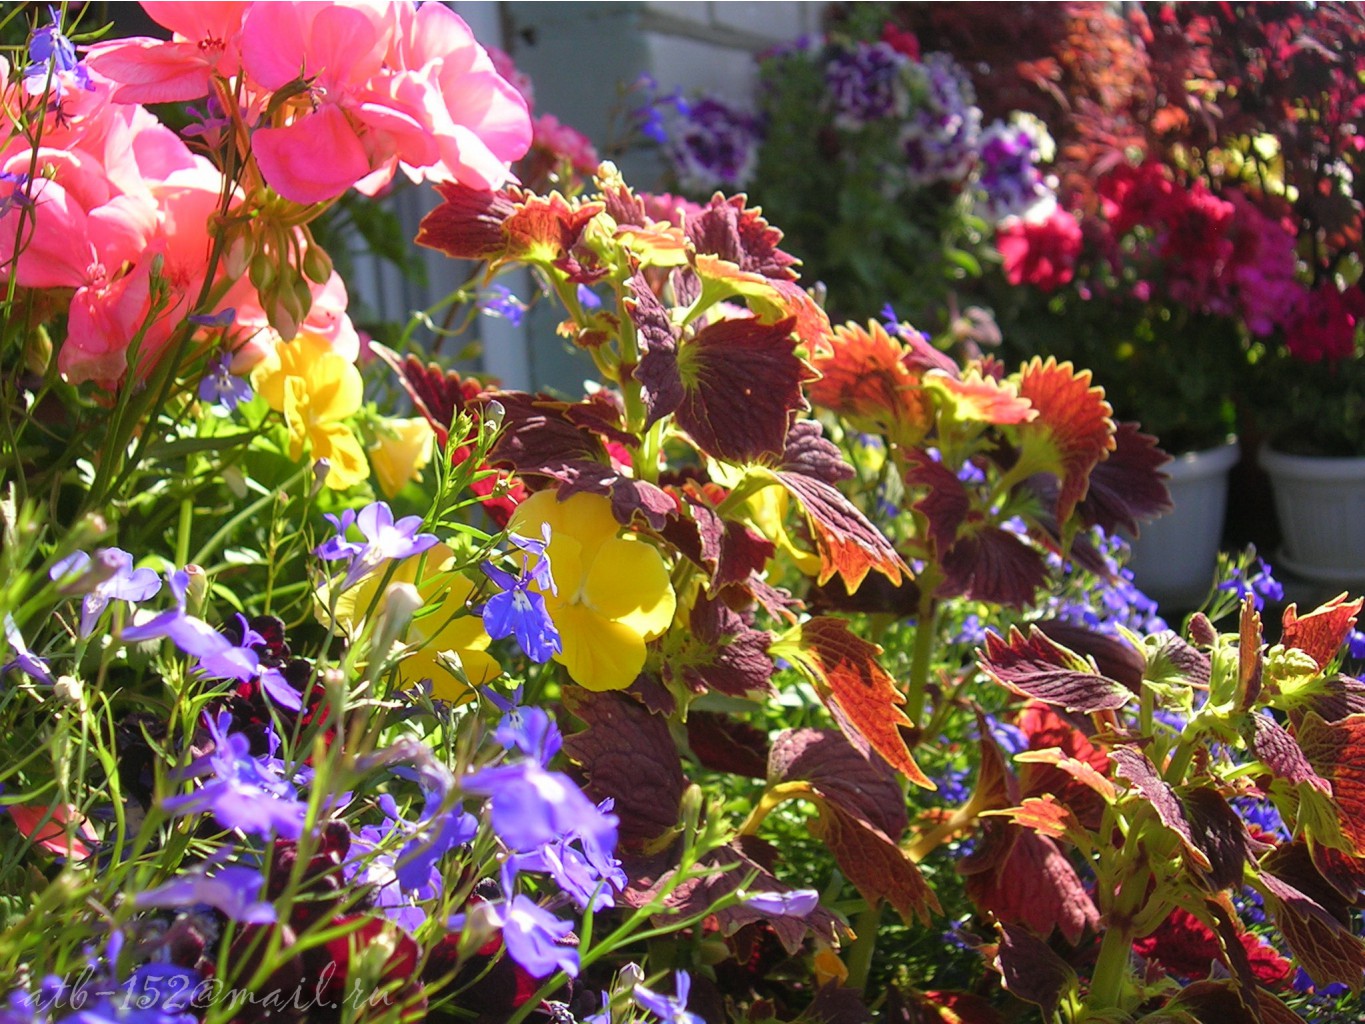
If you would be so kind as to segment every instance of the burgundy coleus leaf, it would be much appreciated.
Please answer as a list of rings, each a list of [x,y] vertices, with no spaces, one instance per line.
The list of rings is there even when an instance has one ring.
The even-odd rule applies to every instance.
[[[841,451],[835,444],[825,437],[823,425],[817,420],[802,419],[794,422],[785,440],[782,460],[778,468],[785,471],[796,472],[832,485],[851,478],[855,475],[855,470],[844,459]]]
[[[1041,935],[1050,935],[1055,928],[1074,946],[1086,931],[1098,929],[1101,915],[1069,860],[1054,840],[1002,820],[996,839],[982,850],[987,855],[979,858],[975,855],[960,864],[968,895],[977,906],[994,914],[1001,922],[1024,925]]]
[[[722,519],[690,481],[681,492],[678,513],[669,520],[662,533],[683,554],[707,573],[709,589],[713,592],[725,587],[748,582],[753,574],[762,572],[775,551],[775,545],[760,534],[736,520]]]
[[[371,342],[370,350],[393,370],[418,412],[423,415],[436,433],[438,446],[444,450],[448,440],[449,429],[456,416],[476,400],[483,390],[483,386],[476,380],[463,378],[453,370],[445,370],[433,362],[425,364],[413,354],[403,357],[393,350],[376,342]]]
[[[588,727],[564,738],[564,752],[582,767],[587,780],[584,790],[595,801],[614,799],[614,811],[620,818],[619,835],[622,846],[639,851],[677,825],[680,801],[688,783],[665,718],[650,713],[641,703],[625,695],[611,692],[596,693],[577,687],[568,687],[562,698],[567,709]]]
[[[854,593],[849,593],[842,578],[835,575],[827,583],[814,586],[807,595],[812,610],[818,612],[885,614],[898,618],[914,618],[920,607],[921,593],[916,581],[904,579],[894,584],[883,575],[867,575]]]
[[[440,251],[451,257],[481,261],[494,260],[504,255],[508,241],[503,226],[516,211],[516,203],[506,191],[487,191],[452,182],[435,184],[436,191],[444,201],[423,218],[415,240],[417,244]]]
[[[895,842],[900,839],[909,823],[905,799],[894,771],[878,756],[869,757],[853,747],[843,735],[835,730],[806,729],[783,731],[774,742],[769,753],[767,776],[770,784],[797,781],[807,781],[820,796],[848,814],[867,822]]]
[[[1359,908],[1365,905],[1365,858],[1355,857],[1319,843],[1309,845],[1301,842],[1295,842],[1292,847],[1306,847],[1308,856],[1314,869],[1335,892],[1336,896],[1351,906]]]
[[[965,485],[949,467],[930,457],[922,450],[912,449],[904,453],[907,466],[904,482],[912,489],[924,489],[925,493],[913,503],[912,508],[925,517],[928,525],[928,535],[942,560],[956,543],[959,531],[972,509],[972,502]]]
[[[1194,844],[1204,855],[1210,866],[1204,874],[1210,889],[1216,891],[1242,885],[1244,866],[1271,849],[1270,845],[1254,840],[1241,818],[1216,789],[1207,785],[1182,789],[1180,795]]]
[[[1159,647],[1149,652],[1145,676],[1155,682],[1170,684],[1178,683],[1195,690],[1207,689],[1211,678],[1211,657],[1174,633],[1169,633],[1162,641]]]
[[[1295,957],[1318,987],[1336,983],[1348,985],[1357,994],[1365,983],[1365,944],[1348,926],[1308,895],[1264,868],[1259,878],[1268,911]]]
[[[840,870],[871,905],[886,900],[908,924],[917,918],[927,926],[933,914],[943,912],[938,899],[915,864],[896,842],[869,822],[845,810],[838,804],[828,800],[820,800],[820,815],[809,824],[811,832],[826,845]]]
[[[1027,929],[1010,923],[998,925],[1000,937],[994,965],[1001,975],[1005,989],[1018,998],[1041,1007],[1044,1018],[1053,1019],[1063,996],[1076,990],[1078,982],[1075,972],[1047,943]]]
[[[1173,507],[1162,466],[1170,462],[1170,456],[1158,447],[1156,438],[1141,432],[1137,423],[1118,423],[1114,436],[1115,448],[1091,470],[1086,495],[1076,508],[1085,527],[1099,526],[1108,535],[1121,529],[1134,536],[1139,536],[1141,523],[1169,512]]]
[[[978,653],[978,661],[983,671],[1015,693],[1053,705],[1086,713],[1120,708],[1134,695],[1119,682],[1101,675],[1079,655],[1053,642],[1039,629],[1033,626],[1027,636],[1011,626],[1008,642],[993,632],[987,634],[985,650]]]
[[[1208,855],[1201,849],[1196,841],[1193,828],[1183,804],[1173,788],[1165,781],[1152,763],[1142,751],[1130,746],[1118,746],[1110,751],[1116,776],[1127,781],[1140,797],[1155,810],[1160,821],[1180,838],[1186,852],[1202,872],[1209,872],[1212,868]]]
[[[678,366],[678,346],[680,331],[672,322],[669,312],[658,299],[642,273],[637,271],[627,283],[632,295],[625,305],[642,345],[644,353],[632,376],[642,385],[641,395],[647,411],[646,428],[678,409],[684,398],[683,382]]]
[[[792,318],[766,325],[754,316],[710,323],[677,348],[676,367],[682,383],[683,397],[675,412],[676,421],[707,455],[737,463],[781,459],[789,429],[797,411],[807,408],[801,386],[815,375],[795,352]]]
[[[1335,722],[1327,722],[1315,713],[1309,712],[1297,727],[1295,739],[1312,769],[1331,786],[1342,834],[1351,844],[1357,855],[1365,855],[1365,714],[1354,714]]]
[[[1057,522],[1065,524],[1078,503],[1086,496],[1091,472],[1115,447],[1112,409],[1104,399],[1102,388],[1092,387],[1090,371],[1076,371],[1069,362],[1058,364],[1053,356],[1045,360],[1035,356],[1020,372],[1019,393],[1030,401],[1039,414],[1036,419],[1015,427],[1025,447],[1055,471],[1061,483],[1056,509]]]
[[[970,599],[1019,608],[1031,605],[1037,592],[1048,580],[1046,563],[1041,553],[1007,530],[984,524],[972,524],[943,557],[940,563],[944,578],[937,592],[942,598],[963,595]]]
[[[1262,714],[1252,716],[1253,734],[1251,738],[1251,747],[1256,756],[1271,772],[1275,777],[1294,785],[1304,784],[1330,797],[1332,793],[1332,786],[1314,771],[1295,738],[1269,716]]]
[[[872,749],[913,783],[929,789],[937,788],[915,762],[899,730],[911,724],[901,708],[906,698],[876,660],[882,649],[854,634],[844,620],[821,616],[802,624],[797,643],[781,642],[781,654],[799,665],[815,683],[818,692],[851,743],[860,750]]]
[[[1276,996],[1263,989],[1248,990],[1230,979],[1196,981],[1179,990],[1164,1008],[1142,1018],[1145,1024],[1301,1024],[1303,1019]]]
[[[858,990],[840,985],[837,981],[830,981],[820,986],[811,1003],[796,1020],[796,1024],[872,1024],[875,1019]]]
[[[884,535],[839,490],[820,479],[800,473],[780,470],[774,476],[799,501],[807,519],[821,562],[817,584],[823,585],[837,574],[842,578],[849,593],[855,592],[869,572],[878,571],[894,584],[911,575],[909,568]]]
[[[664,672],[669,679],[680,679],[698,694],[708,689],[740,697],[756,692],[771,692],[771,676],[777,667],[767,651],[774,639],[770,632],[752,628],[743,617],[719,600],[700,593],[696,599],[689,617],[690,630],[679,642],[680,648],[665,659]]]
[[[1102,675],[1119,682],[1136,694],[1140,693],[1148,662],[1140,651],[1121,637],[1097,632],[1083,625],[1056,619],[1037,620],[1035,625],[1050,639],[1064,647],[1092,660]]]
[[[698,212],[689,214],[685,224],[686,234],[698,253],[715,255],[738,266],[741,270],[777,280],[794,280],[797,275],[791,268],[798,261],[777,247],[783,236],[781,231],[769,225],[758,208],[746,209],[746,197],[742,195],[727,198],[717,192],[707,205]]]
[[[1325,681],[1323,688],[1326,692],[1314,694],[1307,701],[1305,705],[1325,720],[1331,722],[1338,721],[1351,715],[1365,713],[1365,683],[1354,677],[1343,675],[1337,675]]]
[[[710,770],[762,779],[766,778],[768,770],[768,740],[765,732],[750,724],[727,714],[690,709],[687,719],[687,731],[688,745],[693,755],[702,766]]]
[[[1356,621],[1365,599],[1347,600],[1344,593],[1302,617],[1297,616],[1297,604],[1290,604],[1283,613],[1281,642],[1285,647],[1300,650],[1312,657],[1319,669],[1325,669],[1337,654]]]

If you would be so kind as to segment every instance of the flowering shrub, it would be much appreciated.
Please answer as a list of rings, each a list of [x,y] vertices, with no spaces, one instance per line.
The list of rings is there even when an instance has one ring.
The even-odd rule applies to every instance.
[[[0,765],[0,1014],[16,1021],[596,1021],[860,1021],[875,1012],[991,1021],[1041,1008],[1047,1018],[1212,1021],[1327,1006],[1365,978],[1365,945],[1348,925],[1360,860],[1361,684],[1339,671],[1361,602],[1285,611],[1277,643],[1264,642],[1257,602],[1271,584],[1245,565],[1177,635],[1129,585],[1106,537],[1166,507],[1161,451],[1131,423],[1120,423],[1087,370],[1049,359],[950,358],[900,321],[834,324],[798,278],[780,232],[738,196],[692,206],[635,192],[605,163],[581,191],[532,191],[504,166],[531,142],[529,114],[458,19],[439,8],[250,4],[235,8],[148,5],[176,38],[73,47],[62,24],[36,26],[13,85],[17,152],[48,160],[43,132],[71,132],[49,175],[16,182],[0,353],[6,476],[0,498],[0,719],[11,753]],[[602,381],[577,399],[508,391],[358,336],[311,226],[331,199],[290,198],[294,186],[362,189],[398,167],[439,180],[417,242],[470,264],[482,290],[508,267],[532,272],[563,311],[559,334],[592,354]],[[145,155],[130,191],[80,192],[91,253],[118,240],[100,233],[143,202],[168,258],[148,261],[146,295],[126,285],[137,327],[91,368],[71,285],[20,276],[68,213],[93,143],[64,111],[94,98],[105,112],[88,130],[149,133],[130,148],[105,147],[103,175]],[[210,142],[197,121],[177,135],[135,103],[207,93],[225,122]],[[181,225],[173,168],[183,146],[195,175],[219,176],[205,227]],[[323,154],[359,145],[367,169],[315,168],[286,134],[319,118]],[[521,117],[444,124],[468,99]],[[406,393],[411,408],[378,408],[385,384]],[[98,271],[118,285],[140,270],[126,260]]]

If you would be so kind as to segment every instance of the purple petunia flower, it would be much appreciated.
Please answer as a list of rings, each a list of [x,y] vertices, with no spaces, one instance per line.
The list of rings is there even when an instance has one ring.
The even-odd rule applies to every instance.
[[[104,548],[96,551],[93,557],[80,550],[58,561],[50,570],[51,579],[63,582],[63,592],[84,594],[80,623],[81,638],[90,636],[110,600],[121,600],[133,604],[154,596],[160,589],[161,581],[152,569],[133,569],[131,554],[118,548]]]
[[[326,516],[338,532],[314,550],[317,556],[328,561],[347,561],[346,572],[337,590],[346,591],[387,561],[405,559],[424,552],[438,543],[436,535],[418,532],[423,520],[418,516],[408,516],[396,521],[388,504],[379,500],[367,506],[357,514],[347,509],[339,519],[330,515]],[[353,523],[365,538],[364,544],[348,540],[346,534]]]
[[[677,115],[665,149],[680,184],[688,191],[702,193],[718,188],[727,192],[745,188],[755,170],[760,136],[760,125],[754,117],[713,97],[707,97],[690,104],[675,102]]]
[[[235,411],[238,405],[249,402],[254,394],[246,379],[231,373],[232,353],[224,351],[215,362],[200,383],[197,392],[198,398],[226,414]]]
[[[825,66],[824,77],[834,115],[834,124],[841,129],[855,131],[872,122],[905,116],[909,98],[902,72],[910,62],[908,58],[886,43],[860,43],[853,50],[842,50],[833,56]]]
[[[278,919],[272,902],[259,900],[264,879],[259,870],[244,866],[230,866],[219,870],[210,877],[205,871],[195,871],[181,875],[154,889],[138,893],[134,898],[134,905],[140,909],[155,908],[178,909],[198,904],[210,906],[232,920],[248,924],[269,924]]]
[[[985,208],[991,219],[998,221],[1013,215],[1022,216],[1038,203],[1053,196],[1037,166],[1040,159],[1040,149],[1037,138],[1025,127],[996,120],[983,132],[980,143],[978,184],[985,196]]]
[[[705,1024],[703,1018],[687,1009],[686,1006],[690,992],[690,975],[685,971],[677,971],[675,978],[675,994],[671,996],[655,992],[638,983],[633,989],[633,998],[638,1005],[654,1014],[664,1024]]]
[[[199,788],[192,793],[171,797],[164,801],[163,807],[170,815],[210,813],[225,827],[266,838],[273,834],[288,839],[297,839],[302,833],[308,805],[298,799],[294,785],[285,777],[280,762],[272,756],[260,758],[251,756],[249,738],[239,733],[229,735],[231,715],[221,711],[216,719],[206,714],[205,723],[214,744],[214,749],[194,762],[185,773],[186,777],[204,780]],[[279,742],[270,731],[272,754]]]

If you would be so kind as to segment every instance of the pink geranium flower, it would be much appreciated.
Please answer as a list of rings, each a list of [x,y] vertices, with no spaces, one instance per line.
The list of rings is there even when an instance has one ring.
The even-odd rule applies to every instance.
[[[996,244],[1002,258],[1006,278],[1013,285],[1027,284],[1049,293],[1072,280],[1076,260],[1082,245],[1081,229],[1074,216],[1065,210],[1055,209],[1045,221],[1037,223],[1015,217],[1008,219],[997,228]]]
[[[91,46],[86,59],[92,69],[122,84],[113,97],[120,103],[153,103],[187,101],[208,95],[213,74],[227,79],[240,72],[240,38],[242,22],[250,3],[239,0],[218,0],[214,2],[162,2],[143,0],[142,6],[151,18],[174,33],[171,41],[138,36]]]

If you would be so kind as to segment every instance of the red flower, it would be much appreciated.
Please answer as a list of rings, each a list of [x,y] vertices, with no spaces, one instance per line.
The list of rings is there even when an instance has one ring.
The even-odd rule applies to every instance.
[[[1294,317],[1286,327],[1286,344],[1291,355],[1306,362],[1315,363],[1324,359],[1339,360],[1353,357],[1355,353],[1357,329],[1365,313],[1365,294],[1357,287],[1342,292],[1329,282],[1318,287],[1301,304]]]
[[[996,245],[1003,259],[1007,279],[1014,285],[1027,284],[1049,292],[1071,281],[1074,274],[1075,262],[1081,250],[1082,236],[1080,226],[1073,215],[1058,208],[1044,221],[1037,224],[1013,217],[997,229]]]
[[[921,55],[920,42],[914,33],[900,28],[892,23],[888,22],[883,27],[881,34],[881,41],[889,45],[895,50],[912,60],[918,62]]]
[[[1185,978],[1196,979],[1209,977],[1212,962],[1224,959],[1218,942],[1212,931],[1200,919],[1177,907],[1152,934],[1134,943],[1133,950],[1145,959],[1158,961],[1169,973]],[[1253,933],[1243,931],[1237,937],[1247,953],[1253,975],[1263,984],[1271,988],[1282,987],[1293,973],[1293,964]]]

